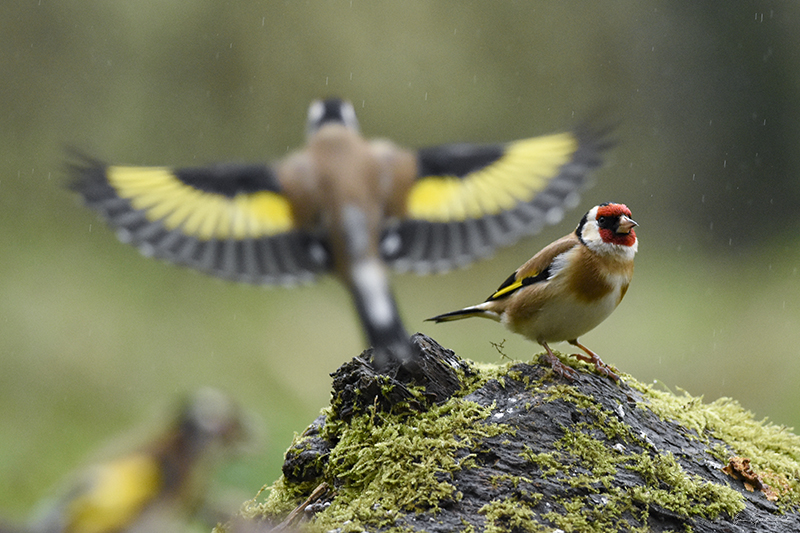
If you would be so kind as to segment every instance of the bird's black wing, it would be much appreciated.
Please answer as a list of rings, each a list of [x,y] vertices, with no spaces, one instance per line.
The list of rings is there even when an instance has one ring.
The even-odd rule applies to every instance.
[[[206,167],[189,168],[110,166],[81,155],[70,167],[74,178],[72,188],[79,192],[88,206],[100,212],[117,231],[119,238],[138,247],[144,255],[161,258],[218,276],[244,282],[264,284],[288,284],[312,279],[315,274],[328,270],[330,265],[328,249],[323,239],[295,228],[291,204],[282,194],[281,187],[274,170],[265,165],[226,164]]]
[[[602,151],[612,144],[606,138],[607,131],[582,126],[574,131],[530,138],[505,144],[487,145],[455,144],[418,150],[418,176],[408,195],[405,218],[385,230],[381,244],[384,257],[389,264],[401,271],[412,270],[422,273],[441,271],[464,265],[492,253],[496,248],[516,242],[519,238],[536,233],[546,224],[553,224],[561,220],[565,209],[575,207],[579,201],[578,192],[588,184],[590,171],[600,165]]]

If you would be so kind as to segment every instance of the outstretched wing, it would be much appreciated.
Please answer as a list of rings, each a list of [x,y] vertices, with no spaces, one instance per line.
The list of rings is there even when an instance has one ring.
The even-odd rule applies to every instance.
[[[408,195],[405,218],[385,231],[382,242],[382,250],[387,261],[399,270],[413,270],[423,273],[447,270],[488,255],[498,247],[510,244],[524,236],[536,233],[546,224],[554,224],[561,220],[564,209],[575,207],[578,202],[578,193],[587,183],[590,171],[601,164],[600,153],[612,144],[603,138],[606,132],[583,127],[575,131],[543,136],[498,145],[446,145],[423,149],[418,152],[418,176]]]
[[[100,212],[117,231],[120,239],[138,247],[144,255],[158,257],[225,278],[252,283],[290,283],[312,279],[314,274],[328,270],[330,262],[325,243],[320,239],[295,228],[291,204],[282,194],[280,184],[274,171],[267,166],[230,164],[193,168],[110,166],[83,156],[71,169],[75,178],[72,187],[82,195],[87,205]]]

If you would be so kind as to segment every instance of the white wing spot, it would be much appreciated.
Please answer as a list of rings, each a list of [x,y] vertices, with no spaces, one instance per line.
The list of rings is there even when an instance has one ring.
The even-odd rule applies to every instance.
[[[555,225],[559,223],[562,219],[564,214],[563,210],[559,207],[555,207],[547,211],[545,217],[546,223],[550,225]]]

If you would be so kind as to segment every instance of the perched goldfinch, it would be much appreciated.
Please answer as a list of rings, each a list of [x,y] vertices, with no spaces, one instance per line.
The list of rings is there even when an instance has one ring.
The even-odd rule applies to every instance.
[[[286,284],[309,280],[319,273],[334,272],[350,291],[369,343],[373,346],[376,366],[382,370],[390,360],[413,364],[414,352],[388,282],[387,265],[399,271],[434,272],[461,266],[560,220],[564,208],[575,207],[579,190],[586,182],[589,171],[600,164],[599,153],[609,145],[602,133],[587,128],[496,145],[447,144],[411,152],[385,140],[367,140],[361,137],[353,105],[338,99],[312,102],[308,114],[306,147],[271,165],[226,164],[196,168],[111,166],[86,158],[74,165],[75,187],[89,206],[101,212],[124,241],[136,245],[145,253],[229,279],[262,284]]]
[[[200,510],[210,469],[220,458],[221,453],[242,442],[246,435],[246,428],[239,410],[227,397],[215,390],[205,389],[197,393],[183,405],[174,421],[158,438],[133,452],[89,467],[71,479],[62,495],[41,518],[37,519],[27,530],[38,533],[99,533],[169,532],[184,530],[187,522]]]
[[[638,225],[631,217],[631,211],[623,204],[608,203],[596,206],[584,215],[574,232],[546,246],[518,269],[483,303],[427,319],[438,323],[472,317],[488,318],[502,323],[510,330],[538,343],[546,349],[546,358],[556,372],[568,378],[576,377],[575,370],[563,364],[553,353],[547,343],[565,341],[584,351],[587,355],[574,354],[580,359],[594,364],[597,371],[617,380],[618,376],[593,352],[578,342],[578,337],[593,329],[609,316],[619,304],[626,293],[634,271],[634,257],[638,248],[638,241],[633,228]]]

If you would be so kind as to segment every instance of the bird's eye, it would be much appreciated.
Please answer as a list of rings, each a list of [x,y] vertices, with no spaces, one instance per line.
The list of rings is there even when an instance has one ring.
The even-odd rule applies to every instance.
[[[606,217],[604,216],[600,216],[597,220],[599,226],[604,226],[606,222]]]

